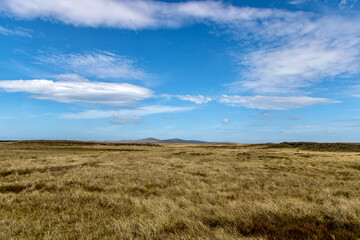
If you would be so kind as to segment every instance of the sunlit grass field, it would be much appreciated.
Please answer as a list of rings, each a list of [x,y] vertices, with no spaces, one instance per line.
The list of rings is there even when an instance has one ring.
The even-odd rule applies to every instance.
[[[127,144],[55,141],[31,141],[27,142],[0,142],[0,239],[360,239],[360,146],[355,144],[287,144],[261,145],[225,144]]]

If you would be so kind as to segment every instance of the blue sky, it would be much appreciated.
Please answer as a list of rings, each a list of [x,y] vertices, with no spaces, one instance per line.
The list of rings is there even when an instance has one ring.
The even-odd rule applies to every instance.
[[[360,142],[360,3],[354,0],[224,1],[65,0],[0,0],[0,139],[49,139],[104,140],[138,139],[147,137],[196,139],[211,141],[249,142],[316,141],[329,142]]]

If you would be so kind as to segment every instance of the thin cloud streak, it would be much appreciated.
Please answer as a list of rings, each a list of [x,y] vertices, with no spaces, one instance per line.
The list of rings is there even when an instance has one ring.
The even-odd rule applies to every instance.
[[[191,1],[174,3],[170,3],[161,1],[129,0],[116,1],[112,0],[54,0],[50,1],[44,0],[0,0],[0,10],[11,16],[27,19],[40,18],[44,20],[53,20],[77,26],[99,27],[100,26],[107,27],[133,29],[154,28],[166,27],[171,28],[179,27],[189,23],[196,22],[210,21],[222,24],[237,21],[248,21],[272,17],[283,18],[294,14],[282,10],[262,9],[247,7],[238,7],[218,1]]]
[[[0,33],[1,35],[10,36],[14,36],[27,37],[31,38],[33,36],[30,34],[31,30],[23,28],[10,29],[0,26]]]
[[[78,74],[87,76],[92,77],[96,77],[102,79],[114,78],[119,79],[131,79],[140,80],[146,78],[146,73],[135,66],[134,61],[128,57],[124,56],[117,55],[113,53],[104,51],[91,51],[91,52],[72,54],[55,53],[45,54],[40,56],[36,58],[39,63],[48,65],[68,71],[72,72],[72,74]]]
[[[30,94],[32,98],[44,100],[48,100],[65,103],[80,103],[97,104],[109,106],[130,106],[134,105],[138,102],[153,96],[153,92],[146,88],[130,84],[124,83],[87,82],[55,81],[43,79],[37,80],[6,80],[0,81],[0,88],[7,92],[20,92]]]
[[[320,104],[339,103],[339,101],[332,100],[325,98],[316,98],[305,96],[294,96],[290,97],[274,96],[243,96],[235,95],[233,96],[223,95],[219,101],[230,106],[240,106],[250,108],[268,110],[285,110],[297,108],[302,108],[311,106],[316,104]]]
[[[59,117],[69,119],[91,119],[104,118],[117,117],[117,118],[121,117],[138,116],[138,117],[143,116],[155,114],[167,113],[189,111],[196,109],[193,107],[179,107],[169,106],[155,105],[150,106],[146,106],[140,107],[134,109],[112,110],[100,110],[96,109],[90,110],[74,113],[66,113],[59,115]]]
[[[198,95],[178,95],[162,94],[161,97],[168,99],[175,98],[179,99],[179,100],[192,102],[198,104],[204,104],[209,102],[215,100],[214,98],[208,96]]]

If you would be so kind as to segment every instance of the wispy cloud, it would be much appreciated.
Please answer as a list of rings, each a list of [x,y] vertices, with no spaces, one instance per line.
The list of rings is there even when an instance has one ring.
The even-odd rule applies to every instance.
[[[176,95],[164,94],[160,96],[168,99],[175,98],[179,99],[183,101],[187,101],[192,102],[198,104],[202,104],[207,103],[211,101],[216,100],[214,98],[206,96],[200,95]]]
[[[295,5],[297,5],[302,4],[308,1],[306,0],[292,0],[287,2],[290,4]]]
[[[232,106],[251,108],[255,109],[270,110],[286,110],[291,109],[308,107],[317,104],[321,104],[340,103],[340,101],[333,100],[325,98],[319,98],[304,96],[270,96],[258,95],[252,96],[230,95],[226,95],[211,97],[200,95],[174,95],[164,94],[160,96],[168,99],[175,98],[181,99],[180,100],[193,102],[197,104],[204,104],[209,102],[214,101]],[[278,115],[270,113],[269,111],[261,111],[258,115],[265,119],[269,120],[271,118],[278,117]]]
[[[236,95],[232,96],[224,95],[218,100],[223,103],[227,104],[231,106],[241,106],[249,108],[269,110],[283,110],[306,107],[317,104],[333,103],[337,103],[340,101],[336,101],[324,98],[316,98],[305,96],[294,96],[290,97],[274,96],[242,96]]]
[[[148,0],[124,0],[120,1],[108,0],[54,0],[50,1],[44,0],[2,0],[0,3],[0,10],[19,18],[40,18],[44,20],[54,20],[77,26],[85,26],[96,27],[100,26],[120,28],[136,29],[166,27],[178,27],[187,23],[203,21],[210,21],[220,23],[227,23],[237,21],[247,21],[257,19],[264,19],[271,16],[276,17],[282,17],[290,14],[285,11],[266,9],[259,9],[247,7],[236,7],[230,4],[226,4],[220,1],[192,1],[171,3],[167,2]]]
[[[117,117],[115,118],[124,117],[128,117],[135,116],[139,117],[148,115],[165,113],[178,112],[194,110],[196,108],[190,107],[179,107],[169,106],[155,105],[150,106],[145,106],[132,109],[114,110],[90,110],[74,113],[65,113],[60,115],[61,118],[74,119],[89,119],[104,118]]]
[[[20,92],[32,94],[31,97],[37,99],[48,100],[65,103],[81,103],[98,104],[110,106],[131,106],[142,100],[152,97],[153,92],[146,88],[130,84],[122,83],[111,83],[99,82],[81,81],[83,82],[75,81],[56,81],[40,79],[41,80],[6,80],[0,81],[0,88],[7,92]]]
[[[346,7],[352,8],[356,6],[359,2],[358,0],[339,0],[338,6],[342,9]]]
[[[31,30],[23,28],[20,28],[10,29],[0,26],[0,33],[1,35],[10,36],[15,36],[28,37],[32,37],[31,32]]]
[[[49,76],[57,80],[65,81],[78,82],[85,82],[90,81],[84,77],[77,74],[59,74],[55,75]]]
[[[337,125],[329,124],[326,124],[322,125],[302,125],[292,126],[292,127],[279,131],[282,133],[297,133],[302,132],[300,133],[307,132],[321,132],[324,134],[334,134],[343,132],[345,130],[358,130],[360,127],[360,125],[343,125],[335,124]]]
[[[128,57],[124,56],[120,56],[110,52],[102,51],[94,51],[90,52],[74,54],[66,54],[55,52],[57,53],[45,54],[37,57],[38,62],[49,65],[74,73],[91,77],[95,77],[104,79],[109,78],[138,79],[137,80],[145,78],[146,73],[136,67],[134,61]]]
[[[349,95],[350,95],[354,97],[360,98],[360,85],[358,84],[355,85],[350,87],[352,88],[348,89],[347,89],[346,93]]]
[[[234,82],[231,86],[232,89],[237,88],[238,91],[248,91],[260,94],[286,94],[290,92],[297,92],[320,82],[328,80],[335,77],[344,78],[351,76],[360,72],[360,22],[358,17],[349,18],[340,16],[315,15],[310,13],[306,14],[305,13],[297,18],[289,17],[280,20],[272,17],[268,22],[262,22],[255,24],[250,27],[238,26],[232,27],[234,36],[243,40],[250,39],[257,42],[263,46],[259,49],[249,49],[245,55],[243,51],[234,54],[239,64],[240,73],[239,73],[241,80]]]

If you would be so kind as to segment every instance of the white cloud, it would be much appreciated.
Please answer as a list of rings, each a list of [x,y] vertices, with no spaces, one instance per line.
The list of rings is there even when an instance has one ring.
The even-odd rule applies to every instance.
[[[0,34],[7,36],[17,36],[28,37],[32,37],[31,33],[30,35],[31,30],[23,28],[10,29],[0,26]]]
[[[213,98],[201,95],[175,95],[163,94],[162,97],[169,99],[173,98],[177,98],[183,101],[189,101],[198,104],[202,104],[207,103],[214,100]]]
[[[232,89],[236,88],[239,90],[251,91],[259,94],[285,94],[291,92],[296,92],[317,83],[333,77],[348,77],[360,72],[360,23],[359,18],[355,17],[351,19],[343,17],[329,16],[320,16],[312,14],[304,14],[297,18],[271,19],[267,22],[263,22],[253,25],[249,28],[239,27],[233,28],[233,33],[239,37],[246,39],[249,34],[252,40],[262,45],[261,49],[252,50],[247,53],[242,52],[234,54],[240,65],[240,76],[241,80],[237,81],[231,85]]]
[[[225,124],[227,124],[229,122],[228,118],[224,118],[226,119],[222,119],[221,122]]]
[[[274,9],[239,7],[220,1],[196,1],[170,2],[147,0],[79,0],[75,1],[71,0],[0,0],[0,11],[8,15],[24,19],[40,18],[44,20],[57,21],[78,26],[136,29],[168,27],[178,27],[196,22],[215,23],[222,27],[226,32],[231,32],[234,38],[238,40],[241,47],[240,51],[233,53],[239,64],[239,79],[231,84],[231,90],[243,91],[258,94],[263,96],[243,97],[247,99],[243,105],[251,108],[272,109],[283,109],[303,107],[318,103],[329,102],[330,99],[302,97],[286,97],[292,101],[288,106],[278,97],[264,95],[278,95],[285,96],[290,93],[298,95],[318,83],[335,77],[340,79],[351,76],[360,72],[360,19],[355,15],[351,17]],[[101,78],[115,78],[142,79],[146,74],[134,66],[134,62],[129,58],[105,52],[92,52],[84,54],[55,54],[41,57],[40,61],[62,67],[72,73]],[[179,99],[199,104],[210,102],[212,98],[202,96],[176,95]],[[264,103],[258,104],[259,97],[273,100],[268,105]],[[289,4],[299,4],[304,0],[291,0]]]
[[[124,56],[120,56],[110,52],[100,51],[95,52],[91,52],[80,54],[67,54],[57,53],[45,55],[38,57],[37,60],[41,63],[49,64],[59,68],[79,74],[92,77],[105,78],[114,78],[137,79],[143,79],[146,75],[143,71],[139,69],[134,66],[134,61]]]
[[[290,109],[307,107],[315,104],[334,103],[339,103],[336,101],[324,98],[316,98],[305,96],[284,97],[280,96],[240,96],[236,95],[232,96],[224,95],[218,100],[222,103],[227,104],[231,106],[241,106],[249,108],[259,109],[276,110],[285,110]]]
[[[135,116],[139,117],[148,115],[166,113],[175,112],[190,111],[196,108],[190,107],[176,107],[170,106],[154,105],[152,106],[146,106],[140,107],[133,109],[125,109],[117,111],[115,110],[91,110],[75,113],[66,113],[59,116],[63,118],[74,119],[89,119],[104,118],[117,117],[115,118],[124,117],[128,117]]]
[[[198,21],[211,21],[219,23],[227,23],[237,21],[247,21],[257,19],[263,19],[271,16],[280,17],[291,14],[285,11],[266,9],[259,9],[247,7],[236,7],[230,4],[226,4],[220,1],[192,1],[172,3],[162,1],[144,0],[123,0],[119,1],[113,0],[54,0],[50,1],[46,0],[0,0],[0,10],[8,14],[21,18],[29,19],[38,18],[45,20],[54,20],[77,26],[85,26],[96,27],[100,26],[120,28],[136,29],[166,27],[178,27],[189,22]]]
[[[32,94],[31,97],[37,99],[48,100],[66,103],[83,103],[98,104],[112,106],[130,106],[135,104],[139,101],[152,97],[152,91],[146,88],[130,84],[122,83],[89,82],[58,81],[46,80],[41,79],[39,80],[6,80],[0,81],[0,88],[7,92],[20,92]]]
[[[197,104],[199,104],[208,103],[208,102],[213,100],[213,99],[209,97],[205,97],[201,95],[196,96],[186,95],[176,95],[176,97],[180,99],[180,100],[193,102]]]
[[[339,4],[340,7],[347,4],[347,0],[341,0]]]
[[[291,0],[293,1],[288,1],[289,4],[296,5],[303,4],[308,0]]]

